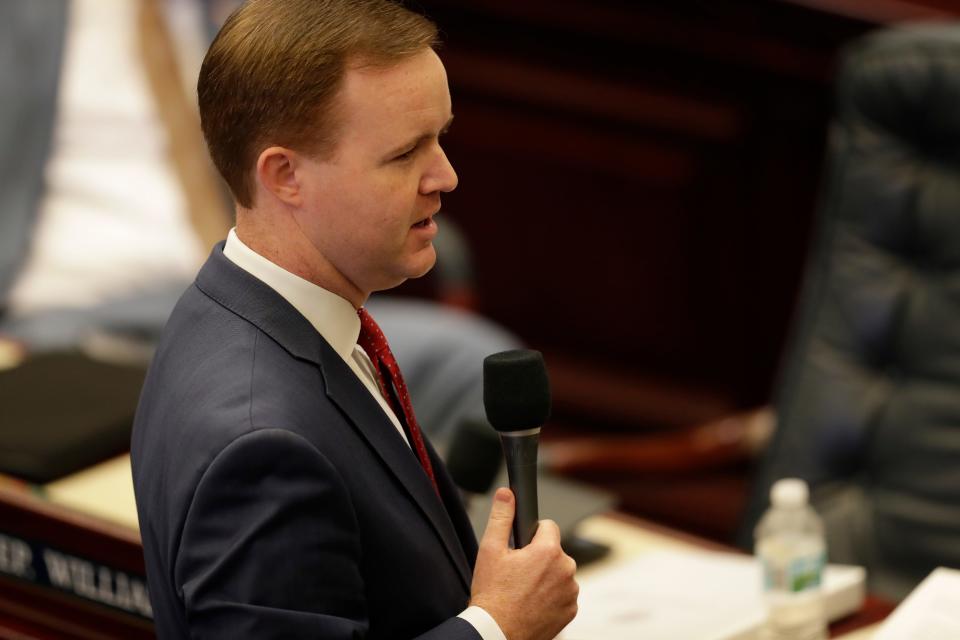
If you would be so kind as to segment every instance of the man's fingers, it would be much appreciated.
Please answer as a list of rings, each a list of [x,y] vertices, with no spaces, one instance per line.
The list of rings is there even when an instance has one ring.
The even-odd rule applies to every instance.
[[[495,493],[488,522],[481,545],[489,544],[504,548],[508,547],[515,510],[514,496],[509,489],[501,487]]]
[[[558,525],[552,520],[548,519],[544,519],[539,521],[537,529],[531,544],[535,542],[542,544],[559,544],[561,539],[561,534]]]

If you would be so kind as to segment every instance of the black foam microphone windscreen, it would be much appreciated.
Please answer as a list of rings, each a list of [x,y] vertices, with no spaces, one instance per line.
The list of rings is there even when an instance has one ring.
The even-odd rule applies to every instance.
[[[447,454],[446,467],[455,484],[465,491],[475,494],[484,494],[490,489],[502,465],[503,457],[499,436],[488,423],[480,419],[462,421],[454,433]]]
[[[542,426],[549,417],[551,405],[550,385],[542,355],[539,351],[522,349],[501,352],[488,356],[483,362],[484,404],[488,420],[499,432],[523,430]]]
[[[520,548],[530,543],[537,529],[539,518],[537,487],[537,453],[540,429],[549,416],[551,403],[549,382],[542,354],[532,350],[512,350],[490,355],[484,361],[484,404],[488,419],[499,433],[507,467],[510,486],[516,500],[516,510],[513,525],[514,546]]]

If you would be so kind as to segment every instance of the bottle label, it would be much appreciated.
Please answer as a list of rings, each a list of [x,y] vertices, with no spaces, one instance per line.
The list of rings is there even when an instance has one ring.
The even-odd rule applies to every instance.
[[[775,562],[769,557],[762,558],[762,562],[764,571],[765,587],[767,591],[781,591],[797,593],[820,587],[822,574],[826,559],[824,552],[818,554],[803,556],[796,556],[785,562]]]

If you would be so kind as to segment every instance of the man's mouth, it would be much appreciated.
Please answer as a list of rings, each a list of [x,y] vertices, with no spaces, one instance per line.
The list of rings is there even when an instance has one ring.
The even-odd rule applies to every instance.
[[[434,214],[428,216],[419,222],[416,222],[411,225],[409,225],[415,229],[425,229],[430,226],[430,223],[433,222],[433,216],[438,214]]]

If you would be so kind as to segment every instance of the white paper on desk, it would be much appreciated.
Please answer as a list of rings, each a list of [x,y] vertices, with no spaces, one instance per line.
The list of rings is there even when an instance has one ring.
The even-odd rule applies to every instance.
[[[874,640],[939,640],[960,638],[960,571],[940,567],[934,570],[897,608],[875,634]]]
[[[749,640],[760,637],[766,614],[761,591],[761,569],[755,558],[744,554],[700,551],[661,550],[644,554],[626,564],[580,580],[579,614],[561,636],[561,640],[677,640]],[[862,605],[865,573],[861,567],[829,565],[824,577],[828,616],[832,620],[856,610]]]
[[[580,581],[579,613],[561,636],[562,640],[677,640],[746,640],[758,637],[765,618],[763,607],[759,606],[761,577],[757,565],[732,554],[667,550],[647,553],[625,565]]]

